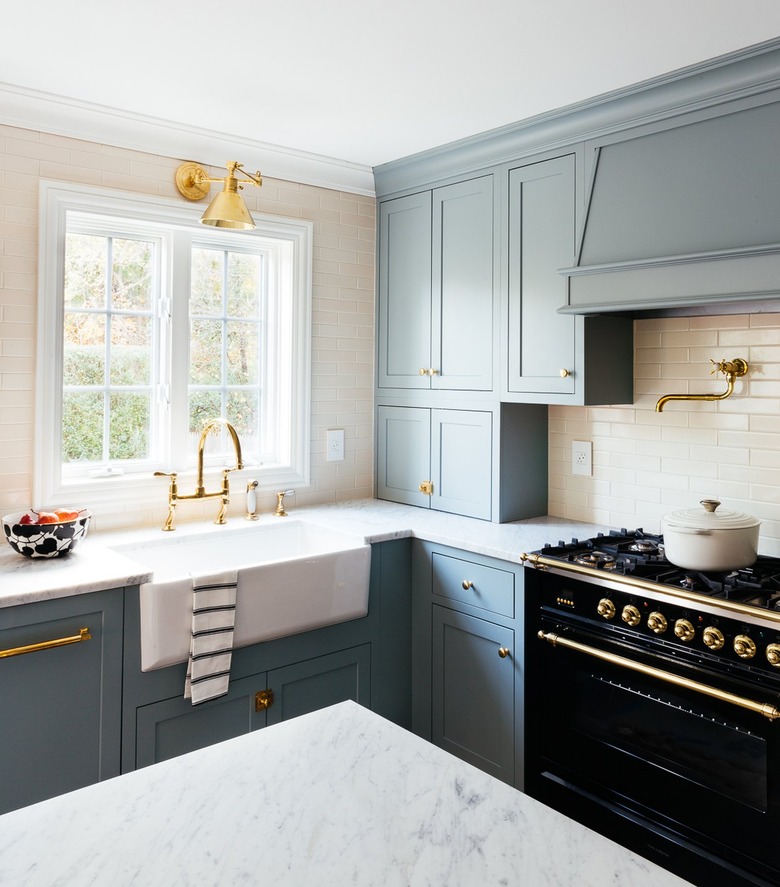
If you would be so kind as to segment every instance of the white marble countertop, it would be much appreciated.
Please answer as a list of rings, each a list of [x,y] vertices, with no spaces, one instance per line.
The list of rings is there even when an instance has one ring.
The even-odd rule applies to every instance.
[[[354,703],[344,703],[0,816],[0,883],[40,887],[102,885],[160,887],[255,884],[304,887],[470,887],[493,884],[511,887],[683,887],[684,881]]]
[[[372,543],[412,536],[517,563],[522,553],[540,548],[543,544],[577,536],[587,538],[610,528],[545,516],[511,523],[499,524],[372,499],[365,499],[336,504],[299,508],[289,507],[289,517],[325,525],[357,535]],[[106,546],[161,538],[161,530],[156,527],[91,535],[66,557],[47,559],[32,559],[20,556],[7,545],[0,547],[0,608],[145,582],[152,577],[139,564],[111,550]],[[176,528],[177,538],[193,533],[213,532],[217,534],[249,526],[241,517],[234,517],[224,526],[214,526],[210,521],[183,523]],[[258,529],[284,519],[268,514],[252,525]]]

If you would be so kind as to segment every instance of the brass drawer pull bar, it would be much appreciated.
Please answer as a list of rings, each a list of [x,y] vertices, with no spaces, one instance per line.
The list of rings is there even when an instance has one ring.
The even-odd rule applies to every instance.
[[[554,633],[546,633],[540,630],[537,634],[539,638],[547,641],[554,646],[562,646],[666,682],[685,688],[757,713],[771,720],[780,719],[780,709],[769,703],[762,703],[743,697],[649,666],[634,661],[578,642]]]
[[[61,638],[4,650],[0,650],[0,658],[5,658],[39,651],[47,649],[69,645],[86,641],[92,638],[88,627],[80,629],[78,635]]]

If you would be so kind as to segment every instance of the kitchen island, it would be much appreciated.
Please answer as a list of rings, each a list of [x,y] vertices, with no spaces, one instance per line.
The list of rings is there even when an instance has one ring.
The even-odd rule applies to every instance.
[[[0,883],[40,887],[98,885],[160,887],[246,884],[379,887],[472,887],[476,885],[596,887],[680,887],[687,883],[354,703],[346,702],[16,811],[0,817]]]

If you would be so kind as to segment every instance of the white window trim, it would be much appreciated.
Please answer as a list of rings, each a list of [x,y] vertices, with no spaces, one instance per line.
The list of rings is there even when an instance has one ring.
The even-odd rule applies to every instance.
[[[158,506],[168,490],[159,478],[134,475],[81,479],[64,483],[60,467],[51,454],[52,441],[60,441],[62,421],[61,370],[63,363],[63,303],[59,291],[63,271],[65,240],[65,219],[67,211],[90,212],[161,224],[185,226],[197,230],[203,206],[183,205],[177,200],[53,181],[41,181],[39,199],[38,325],[37,346],[33,504],[35,508],[65,504],[115,512],[127,506],[140,507]],[[291,375],[285,383],[289,388],[294,416],[290,464],[275,466],[247,466],[244,471],[231,474],[231,479],[256,478],[263,489],[306,488],[310,483],[310,406],[312,259],[313,224],[309,221],[252,213],[259,228],[243,233],[250,239],[255,233],[291,244],[293,251],[293,278],[286,287],[293,294],[293,327]],[[195,478],[194,470],[179,473],[183,491]],[[161,465],[159,470],[169,470],[169,466]],[[234,483],[234,494],[240,487]]]

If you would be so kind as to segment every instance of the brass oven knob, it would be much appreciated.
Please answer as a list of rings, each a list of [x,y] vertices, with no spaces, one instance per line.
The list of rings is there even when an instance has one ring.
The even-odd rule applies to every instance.
[[[703,643],[709,648],[713,650],[719,650],[724,646],[725,640],[724,636],[721,631],[717,628],[710,626],[705,628],[703,634]]]
[[[656,634],[661,634],[665,632],[668,626],[667,618],[662,613],[655,611],[649,614],[647,622],[648,627]]]
[[[780,667],[780,644],[772,643],[767,646],[766,651],[766,658],[771,665],[775,667]]]
[[[602,598],[597,605],[597,613],[605,619],[610,620],[616,615],[616,608],[614,603],[610,599]]]
[[[693,625],[688,619],[679,619],[675,621],[674,629],[674,633],[676,637],[685,642],[692,640],[695,634],[695,630]]]
[[[636,626],[640,624],[641,620],[641,614],[636,606],[629,604],[624,607],[621,616],[623,621],[630,626]]]
[[[737,635],[734,639],[733,646],[734,650],[740,658],[747,659],[753,658],[755,656],[757,649],[755,642],[748,635]]]

